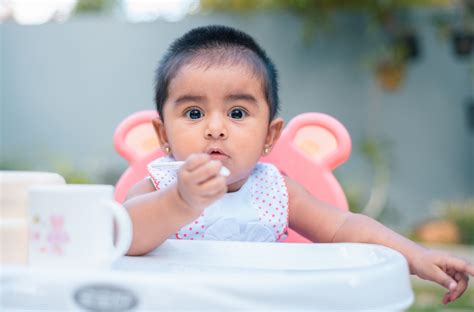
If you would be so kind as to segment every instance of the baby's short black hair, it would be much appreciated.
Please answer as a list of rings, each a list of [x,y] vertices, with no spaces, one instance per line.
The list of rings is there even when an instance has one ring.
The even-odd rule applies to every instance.
[[[276,116],[279,110],[279,106],[277,72],[273,63],[262,48],[258,45],[252,37],[245,33],[230,27],[218,25],[213,25],[202,27],[194,28],[173,42],[164,56],[161,60],[156,72],[155,98],[155,102],[157,110],[163,121],[163,107],[168,95],[168,88],[171,81],[183,66],[192,62],[198,62],[205,66],[210,66],[214,64],[244,64],[250,67],[257,76],[261,77],[263,90],[270,110],[270,121]]]

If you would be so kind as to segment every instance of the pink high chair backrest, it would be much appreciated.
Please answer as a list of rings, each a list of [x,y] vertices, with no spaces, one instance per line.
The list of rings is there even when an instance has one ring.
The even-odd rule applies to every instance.
[[[273,163],[284,173],[301,184],[314,196],[344,210],[348,210],[348,204],[343,190],[333,174],[333,170],[348,159],[351,151],[351,141],[348,133],[344,126],[331,116],[319,113],[304,113],[293,118],[285,128],[270,154],[261,158],[261,161]],[[115,200],[123,202],[129,189],[147,175],[146,165],[157,157],[164,155],[160,148],[151,120],[159,115],[154,111],[140,111],[126,118],[117,128],[114,135],[114,143],[116,150],[129,162],[129,167],[122,175],[116,185],[115,192]],[[284,242],[309,242],[308,240],[290,229],[288,239]]]

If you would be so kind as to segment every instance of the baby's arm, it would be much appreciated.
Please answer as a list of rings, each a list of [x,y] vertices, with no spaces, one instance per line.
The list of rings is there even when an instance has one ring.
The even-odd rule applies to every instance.
[[[208,205],[226,193],[227,189],[225,178],[218,174],[222,166],[220,162],[211,161],[208,154],[196,154],[190,156],[179,170],[177,182],[158,192],[147,177],[132,188],[127,196],[124,206],[128,209],[133,225],[133,237],[132,244],[128,252],[129,255],[142,255],[153,250],[184,225],[189,223],[196,219]]]
[[[354,242],[380,244],[396,250],[403,254],[407,260],[411,273],[415,274],[421,278],[433,281],[449,289],[443,299],[444,304],[453,301],[463,294],[468,284],[468,274],[474,275],[474,266],[466,261],[438,251],[427,249],[400,235],[367,216],[340,210],[316,199],[297,183],[286,177],[286,179],[291,206],[289,210],[290,227],[313,241],[326,242]]]

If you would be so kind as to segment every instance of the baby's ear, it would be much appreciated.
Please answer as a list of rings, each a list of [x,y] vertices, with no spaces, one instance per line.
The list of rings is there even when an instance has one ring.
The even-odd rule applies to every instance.
[[[284,122],[282,118],[274,118],[270,123],[267,134],[265,142],[265,146],[267,146],[271,148],[278,140],[281,134],[284,124]]]
[[[315,161],[326,165],[333,169],[347,160],[350,154],[351,148],[351,141],[348,133],[344,126],[331,116],[319,113],[307,113],[302,114],[291,120],[287,127],[285,135],[287,140],[290,140],[295,149],[306,156]]]
[[[124,120],[117,128],[114,135],[114,144],[117,151],[130,163],[134,162],[145,157],[155,151],[159,148],[159,142],[154,128],[152,122],[153,118],[158,118],[158,114],[154,111],[143,111],[131,115]]]

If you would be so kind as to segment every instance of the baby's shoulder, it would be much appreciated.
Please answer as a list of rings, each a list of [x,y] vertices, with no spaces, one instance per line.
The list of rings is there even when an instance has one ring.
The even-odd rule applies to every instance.
[[[290,203],[295,204],[299,203],[299,201],[314,197],[306,190],[304,186],[295,180],[288,176],[283,174],[283,179],[284,179]]]

